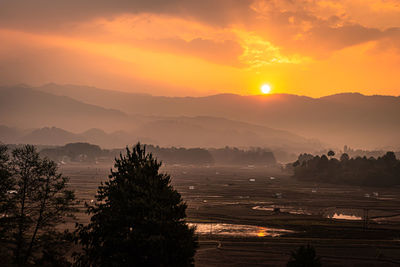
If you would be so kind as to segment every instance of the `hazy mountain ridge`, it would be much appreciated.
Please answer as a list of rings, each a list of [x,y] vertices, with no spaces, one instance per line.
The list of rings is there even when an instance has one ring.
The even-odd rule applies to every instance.
[[[106,129],[111,129],[126,126],[126,122],[129,118],[129,116],[120,111],[116,110],[103,108],[95,105],[83,103],[67,96],[59,96],[24,87],[4,87],[0,89],[0,114],[3,114],[0,118],[0,123],[9,126],[24,128],[35,128],[49,125],[70,130],[78,131],[82,129],[93,128],[100,124]]]
[[[202,97],[165,97],[101,90],[91,87],[67,85],[63,86],[52,84],[48,84],[37,89],[62,95],[64,94],[91,104],[97,104],[109,108],[118,108],[128,114],[138,114],[158,116],[200,116],[221,117],[253,124],[262,125],[287,131],[311,138],[314,138],[341,148],[345,143],[352,146],[371,149],[385,147],[400,148],[399,134],[400,130],[400,97],[375,95],[367,96],[357,93],[344,93],[318,98],[285,94],[280,94],[257,96],[242,96],[230,94],[225,94]]]
[[[234,121],[222,118],[210,117],[203,116],[201,117],[189,117],[165,118],[148,122],[135,132],[140,136],[146,136],[168,146],[176,146],[177,136],[179,136],[179,141],[182,146],[190,147],[194,146],[205,147],[237,146],[244,147],[264,147],[290,149],[289,148],[299,151],[303,149],[309,150],[311,148],[316,149],[322,145],[317,141],[310,140],[288,132],[242,122]],[[164,134],[158,136],[159,131]]]
[[[0,88],[1,102],[5,104],[0,107],[0,114],[6,114],[0,118],[0,124],[12,127],[4,127],[0,132],[1,141],[11,143],[30,143],[46,145],[63,145],[70,142],[88,142],[100,145],[104,147],[120,147],[140,141],[162,146],[215,147],[233,146],[240,147],[248,147],[252,146],[291,149],[297,151],[314,151],[320,149],[321,145],[316,141],[312,141],[291,133],[257,125],[221,118],[201,116],[197,117],[179,116],[128,115],[114,109],[106,109],[99,106],[84,103],[69,97],[55,95],[28,88],[16,87],[14,88]],[[16,134],[11,134],[13,127],[24,129],[24,133]],[[152,105],[146,108],[151,109]]]
[[[99,145],[106,148],[124,147],[129,144],[133,144],[140,140],[133,137],[133,135],[126,132],[120,131],[109,133],[107,133],[100,129],[93,128],[81,133],[73,133],[57,127],[45,127],[36,129],[24,130],[8,127],[0,124],[0,142],[8,144],[32,144],[54,146],[64,145],[68,143],[81,142],[86,142]],[[11,131],[15,134],[12,136],[6,134]],[[143,142],[148,142],[149,140],[144,139]]]

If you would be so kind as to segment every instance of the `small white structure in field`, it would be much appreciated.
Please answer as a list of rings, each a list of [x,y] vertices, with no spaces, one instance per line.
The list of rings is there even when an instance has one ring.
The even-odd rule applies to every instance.
[[[377,192],[373,192],[373,196],[375,197],[379,197],[379,193]]]
[[[280,198],[278,199],[282,198],[282,193],[275,193],[274,196],[274,198]]]
[[[276,178],[272,176],[271,175],[270,180],[275,180]]]
[[[203,203],[207,203],[207,200],[203,200]]]
[[[363,195],[365,196],[363,197],[369,198],[370,196],[371,195],[367,193]]]
[[[93,203],[95,201],[92,199],[91,198],[90,203]]]
[[[254,178],[250,178],[249,181],[251,182],[255,182],[255,179]]]
[[[193,186],[189,186],[189,190],[194,190],[196,188]]]
[[[17,194],[17,190],[7,190],[7,194]]]
[[[313,190],[310,192],[315,193],[317,192],[317,189],[311,189]]]

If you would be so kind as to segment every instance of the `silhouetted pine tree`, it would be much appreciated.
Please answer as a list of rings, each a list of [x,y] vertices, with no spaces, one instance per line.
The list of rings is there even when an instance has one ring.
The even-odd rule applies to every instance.
[[[109,180],[99,186],[97,196],[97,203],[93,206],[88,206],[88,213],[92,215],[90,223],[86,226],[78,225],[77,232],[77,242],[82,245],[83,251],[76,255],[76,266],[193,266],[194,258],[197,242],[193,228],[189,228],[185,222],[186,212],[186,205],[182,200],[181,196],[170,184],[171,180],[169,175],[159,173],[160,164],[138,143],[131,152],[127,147],[125,155],[115,160],[115,170],[109,176]]]

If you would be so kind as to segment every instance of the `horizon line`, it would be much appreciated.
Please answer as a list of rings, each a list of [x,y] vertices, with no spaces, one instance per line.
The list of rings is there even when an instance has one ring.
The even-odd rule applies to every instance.
[[[58,86],[65,87],[69,86],[78,87],[84,87],[93,89],[125,94],[136,95],[140,95],[153,97],[176,98],[203,98],[219,96],[229,96],[252,97],[260,97],[264,98],[272,96],[290,96],[303,97],[313,99],[320,99],[333,96],[344,95],[359,95],[369,97],[375,96],[390,97],[400,97],[400,95],[370,94],[364,94],[360,92],[354,91],[347,91],[316,97],[311,96],[307,95],[288,93],[281,92],[277,93],[273,93],[263,94],[262,93],[256,94],[243,94],[224,92],[206,95],[200,96],[193,96],[185,95],[187,96],[171,95],[156,95],[148,93],[140,92],[134,92],[124,91],[116,89],[107,89],[98,87],[91,85],[74,84],[68,83],[63,84],[52,82],[48,82],[37,86],[24,83],[8,84],[1,84],[0,88],[9,87],[22,87],[26,88],[39,89],[46,86]]]

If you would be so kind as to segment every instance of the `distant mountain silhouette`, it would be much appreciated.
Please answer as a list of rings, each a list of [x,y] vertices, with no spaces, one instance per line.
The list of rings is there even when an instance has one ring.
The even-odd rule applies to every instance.
[[[149,115],[149,112],[142,112],[146,115],[129,115],[115,109],[105,108],[91,104],[84,103],[70,97],[60,96],[26,87],[0,88],[0,114],[7,114],[0,117],[0,123],[8,127],[0,128],[0,141],[8,143],[28,143],[48,145],[62,145],[72,142],[88,142],[109,148],[134,144],[139,140],[144,143],[149,143],[162,146],[211,147],[222,147],[226,146],[247,147],[251,146],[286,149],[293,151],[313,151],[321,149],[321,144],[317,141],[304,138],[286,131],[282,131],[267,127],[228,119],[206,116],[198,116],[194,117],[182,116]],[[146,107],[146,110],[158,109],[155,103]],[[23,132],[15,133],[14,127],[18,127]]]
[[[82,86],[48,84],[37,89],[60,95],[65,95],[87,103],[120,110],[128,114],[140,114],[150,116],[199,116],[220,117],[285,130],[310,138],[315,138],[332,145],[341,147],[345,144],[370,149],[384,147],[400,148],[399,134],[400,130],[400,97],[388,96],[367,96],[357,93],[347,93],[317,98],[313,98],[302,96],[282,94],[255,96],[242,96],[230,94],[215,95],[206,97],[166,97],[118,92]]]
[[[0,90],[0,114],[3,114],[0,118],[0,124],[22,128],[35,128],[47,126],[51,126],[76,131],[80,131],[101,125],[102,129],[111,130],[118,128],[125,127],[130,128],[126,121],[132,121],[131,117],[120,111],[104,108],[89,104],[83,103],[67,96],[59,96],[24,87],[2,87]]]
[[[71,133],[62,129],[54,127],[48,128],[50,127],[45,127],[40,129],[36,129],[29,133],[30,134],[25,135],[18,139],[18,143],[38,144],[47,145],[55,145],[75,142],[84,141],[79,135]]]
[[[31,129],[23,130],[15,128],[11,128],[0,124],[0,143],[15,144],[27,144],[50,145],[62,145],[75,142],[86,142],[95,143],[107,148],[124,147],[128,144],[133,143],[131,139],[131,135],[125,132],[119,131],[114,133],[108,134],[99,129],[91,129],[82,133],[73,133],[57,127],[46,127],[35,129]]]

